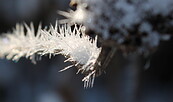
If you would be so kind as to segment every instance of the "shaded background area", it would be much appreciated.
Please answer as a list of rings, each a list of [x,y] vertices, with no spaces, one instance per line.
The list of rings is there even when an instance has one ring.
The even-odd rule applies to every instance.
[[[36,65],[32,64],[30,60],[23,58],[17,62],[8,61],[4,59],[0,59],[0,102],[134,102],[134,98],[138,102],[173,102],[173,59],[173,40],[171,39],[170,41],[162,42],[161,43],[157,51],[151,56],[150,61],[150,68],[146,70],[143,67],[145,59],[140,56],[136,55],[131,55],[124,57],[122,56],[121,52],[117,52],[114,57],[109,64],[108,68],[106,69],[106,73],[96,79],[95,82],[94,87],[87,90],[83,88],[83,84],[81,80],[83,76],[75,74],[77,70],[73,68],[62,73],[57,72],[61,69],[70,64],[62,62],[66,59],[62,56],[56,56],[51,59],[45,56]],[[68,0],[0,0],[0,32],[6,32],[12,30],[16,23],[20,23],[24,22],[28,23],[32,21],[37,26],[41,20],[43,26],[49,26],[50,23],[54,24],[56,19],[61,19],[62,17],[57,15],[57,10],[68,10],[69,6],[68,5],[70,1]]]

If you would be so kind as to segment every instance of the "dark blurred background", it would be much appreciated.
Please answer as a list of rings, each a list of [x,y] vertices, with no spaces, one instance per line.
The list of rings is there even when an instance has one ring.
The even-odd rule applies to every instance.
[[[62,73],[57,72],[66,66],[67,66],[71,63],[65,63],[63,62],[65,58],[62,56],[56,56],[51,59],[45,56],[35,65],[31,63],[31,61],[24,58],[20,59],[18,63],[2,59],[0,59],[0,102],[134,102],[134,100],[137,102],[173,102],[173,40],[171,39],[170,41],[162,42],[161,43],[157,51],[150,56],[150,67],[146,70],[143,66],[147,60],[142,57],[134,54],[124,57],[121,52],[117,52],[114,57],[109,64],[105,74],[102,74],[100,77],[96,78],[95,83],[93,88],[85,89],[83,88],[83,84],[81,80],[83,76],[75,74],[77,70],[74,67]],[[50,24],[54,24],[57,19],[63,18],[57,14],[58,10],[69,10],[69,0],[0,0],[0,33],[11,31],[15,26],[16,23],[21,23],[25,22],[29,24],[32,20],[36,27],[41,21],[44,26],[49,26]]]

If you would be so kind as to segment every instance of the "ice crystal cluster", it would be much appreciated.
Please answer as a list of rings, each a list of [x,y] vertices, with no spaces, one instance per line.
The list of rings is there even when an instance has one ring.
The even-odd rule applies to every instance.
[[[73,66],[77,66],[78,72],[76,73],[81,73],[85,75],[83,79],[84,83],[84,87],[93,87],[94,79],[98,74],[101,69],[96,67],[103,66],[107,65],[110,59],[109,57],[104,58],[104,49],[103,44],[105,47],[107,41],[112,41],[108,45],[112,44],[113,49],[109,55],[113,56],[115,49],[120,49],[124,52],[128,52],[149,53],[154,48],[158,46],[161,40],[168,40],[171,36],[173,25],[173,0],[71,0],[70,4],[75,6],[77,8],[75,10],[71,10],[68,12],[63,11],[59,11],[59,13],[67,18],[59,21],[62,25],[60,28],[56,23],[55,27],[52,26],[48,29],[42,29],[40,25],[37,32],[35,32],[33,25],[30,26],[17,24],[15,29],[11,32],[4,34],[4,36],[0,38],[0,58],[4,58],[11,59],[15,61],[19,60],[21,57],[25,57],[31,59],[34,64],[37,57],[37,55],[50,55],[48,56],[60,54],[63,55],[68,59],[63,62],[69,61],[73,63],[73,64],[61,70],[61,72]],[[94,40],[87,35],[90,31],[91,32],[99,36],[102,49],[97,47],[97,36]],[[83,26],[78,27],[76,24],[82,24]],[[106,64],[100,62],[105,59]],[[72,25],[75,25],[73,29]]]
[[[164,32],[170,30],[166,29],[173,25],[173,18],[173,13],[172,15],[173,9],[173,0],[71,0],[72,4],[75,4],[76,8],[76,10],[68,12],[60,12],[60,14],[68,18],[64,20],[62,20],[62,23],[73,23],[75,22],[80,24],[84,24],[88,30],[91,30],[98,34],[99,34],[105,39],[113,39],[118,46],[122,47],[136,49],[134,50],[141,53],[146,52],[153,48],[158,46],[160,40],[165,40],[169,39],[169,35],[167,34],[170,32]]]
[[[31,24],[31,26],[17,24],[15,29],[11,32],[4,34],[4,36],[0,38],[0,56],[1,58],[5,57],[5,58],[10,60],[11,59],[15,61],[19,60],[21,57],[25,57],[31,59],[35,64],[36,56],[37,55],[41,55],[39,56],[46,55],[50,55],[48,56],[60,54],[65,56],[68,59],[64,62],[69,61],[73,63],[73,64],[59,71],[63,71],[73,66],[79,67],[78,68],[78,72],[76,73],[81,73],[85,75],[85,76],[82,81],[84,81],[84,87],[92,87],[93,85],[96,72],[96,70],[94,67],[97,61],[97,59],[102,49],[97,47],[97,36],[94,41],[94,39],[92,39],[84,33],[85,27],[83,26],[77,27],[76,24],[73,30],[70,25],[64,25],[58,28],[57,25],[55,27],[51,26],[49,30],[43,29],[43,31],[39,25],[37,33],[35,32],[33,24]],[[25,28],[27,32],[25,34]]]

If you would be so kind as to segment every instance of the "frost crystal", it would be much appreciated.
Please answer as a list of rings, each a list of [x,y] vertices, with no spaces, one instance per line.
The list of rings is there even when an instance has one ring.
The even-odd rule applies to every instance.
[[[78,6],[76,11],[70,10],[69,12],[59,11],[59,15],[60,14],[64,16],[68,18],[67,19],[61,20],[60,19],[60,23],[72,23],[70,24],[79,23],[84,23],[84,21],[88,20],[87,15],[88,17],[87,12],[87,10],[85,10],[86,5],[84,4],[80,6]]]
[[[36,58],[36,54],[41,56],[44,55],[49,54],[50,56],[59,54],[64,55],[67,59],[67,60],[63,62],[69,61],[73,63],[73,64],[59,71],[63,71],[73,66],[79,67],[78,68],[78,72],[76,73],[81,73],[85,75],[85,76],[82,81],[84,81],[84,87],[92,87],[93,85],[96,72],[95,65],[97,63],[97,59],[102,49],[97,47],[97,38],[96,36],[95,40],[90,38],[89,36],[85,35],[84,30],[85,32],[85,27],[83,26],[77,27],[76,24],[73,30],[70,25],[64,25],[58,29],[57,25],[57,23],[55,27],[51,26],[49,30],[44,29],[43,31],[39,25],[38,30],[36,34],[32,23],[30,27],[25,24],[25,28],[23,25],[17,24],[15,29],[14,29],[12,33],[10,33],[4,34],[4,36],[0,38],[0,57],[2,58],[4,57],[8,59],[12,59],[14,61],[18,61],[21,57],[25,57],[30,59],[35,63]],[[24,31],[26,27],[26,35]]]

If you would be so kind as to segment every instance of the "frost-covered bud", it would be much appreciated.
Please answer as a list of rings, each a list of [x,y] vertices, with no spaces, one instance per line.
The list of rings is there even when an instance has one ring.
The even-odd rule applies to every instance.
[[[164,36],[168,37],[173,26],[173,18],[172,20],[173,16],[172,14],[173,10],[173,1],[171,0],[71,0],[72,2],[76,2],[77,4],[76,10],[72,12],[63,12],[59,13],[67,18],[68,19],[62,20],[61,24],[62,23],[70,23],[75,22],[81,24],[81,23],[85,26],[87,30],[94,32],[95,34],[99,34],[103,38],[103,42],[110,39],[115,42],[116,48],[117,48],[121,49],[126,52],[132,52],[136,51],[140,53],[149,52],[150,52],[150,49],[157,47],[160,41],[163,40],[163,36]],[[74,16],[77,15],[79,16]],[[150,40],[153,39],[155,40]]]

